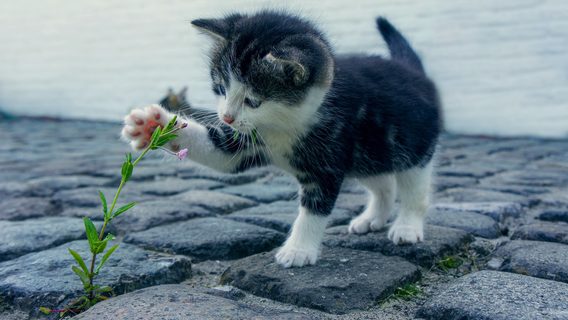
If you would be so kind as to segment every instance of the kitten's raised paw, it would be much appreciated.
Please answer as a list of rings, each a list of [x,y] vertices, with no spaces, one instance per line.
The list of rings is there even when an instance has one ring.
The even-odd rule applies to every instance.
[[[152,105],[145,108],[136,109],[131,111],[130,114],[125,117],[123,130],[122,131],[122,137],[131,143],[134,150],[139,150],[148,146],[153,132],[159,126],[165,126],[171,118],[171,115],[166,112],[163,108],[158,105]]]
[[[411,224],[407,223],[403,223],[395,221],[389,230],[388,234],[388,238],[393,241],[394,244],[399,244],[408,243],[413,244],[418,242],[423,241],[424,237],[422,224],[417,223]]]
[[[318,255],[318,249],[302,249],[284,245],[284,246],[280,248],[275,257],[278,264],[279,264],[286,268],[295,267],[301,267],[307,265],[313,265],[316,263]]]
[[[381,229],[385,224],[385,222],[378,218],[370,218],[366,216],[362,215],[353,219],[350,223],[348,229],[349,233],[362,234],[368,233],[370,231],[377,231]]]

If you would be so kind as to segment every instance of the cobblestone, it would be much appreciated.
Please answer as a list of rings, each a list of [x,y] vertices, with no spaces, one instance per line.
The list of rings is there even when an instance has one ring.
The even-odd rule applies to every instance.
[[[504,271],[508,271],[541,278],[565,282],[568,282],[568,246],[563,244],[535,241],[514,240],[501,247],[495,252],[495,256],[503,258],[504,262],[500,269]]]
[[[61,307],[72,299],[78,296],[82,289],[82,285],[76,278],[70,267],[73,263],[73,258],[68,254],[67,249],[72,248],[85,258],[88,256],[88,243],[82,240],[63,244],[58,247],[43,251],[26,255],[13,260],[0,263],[0,293],[5,301],[20,308],[28,310],[33,314],[37,314],[39,306],[54,307]],[[189,259],[179,256],[166,255],[144,250],[128,244],[122,244],[105,266],[105,271],[97,278],[98,284],[111,286],[117,294],[129,292],[142,287],[170,283],[179,283],[191,275],[191,264]]]
[[[47,218],[34,219],[19,221],[0,221],[0,261],[9,260],[28,253],[47,249],[69,241],[80,239],[84,236],[84,229],[81,219],[58,217],[45,217]]]
[[[335,248],[325,250],[316,265],[300,268],[284,269],[275,262],[274,257],[275,252],[263,253],[235,262],[221,277],[221,283],[230,284],[257,295],[280,301],[333,313],[345,313],[351,310],[368,308],[380,300],[385,298],[398,287],[417,281],[420,276],[419,269],[407,261],[398,257],[388,257],[376,253]]]
[[[44,198],[39,198],[24,197],[20,198],[10,198],[6,199],[0,203],[0,220],[22,220],[31,218],[35,218],[53,215],[57,212],[58,208],[50,199]]]
[[[439,320],[478,319],[509,319],[514,320],[555,319],[566,319],[568,315],[566,307],[568,303],[568,296],[560,293],[568,291],[568,284],[525,276],[492,271],[483,271],[468,275],[458,280],[445,290],[432,298],[420,310],[418,315],[426,319]]]
[[[188,255],[197,260],[221,259],[223,260],[239,258],[256,253],[269,250],[281,244],[284,240],[284,234],[268,229],[227,219],[209,218],[202,218],[149,229],[145,231],[128,234],[123,241],[130,243],[137,244],[149,249]]]
[[[435,262],[445,256],[453,254],[461,250],[463,246],[474,240],[473,237],[465,231],[437,226],[427,225],[425,228],[425,241],[412,245],[394,245],[387,237],[387,231],[369,233],[364,235],[348,234],[346,226],[340,226],[328,229],[327,234],[324,239],[324,244],[329,247],[340,247],[378,252],[390,256],[394,255],[403,257],[410,261],[428,268],[435,264]]]
[[[367,192],[352,179],[344,183],[328,226],[320,261],[314,267],[283,269],[274,263],[274,250],[283,242],[298,211],[297,184],[292,177],[271,167],[255,169],[237,175],[223,174],[187,161],[182,162],[157,153],[142,161],[124,190],[120,201],[137,201],[135,208],[115,220],[109,230],[118,236],[120,247],[99,280],[114,287],[117,295],[80,316],[85,319],[149,317],[179,319],[189,318],[392,319],[567,319],[568,302],[564,294],[568,280],[568,140],[478,137],[444,134],[441,139],[433,204],[428,217],[424,243],[396,246],[386,237],[386,229],[364,235],[346,234],[346,225],[366,206]],[[102,190],[110,199],[119,183],[119,167],[128,146],[117,139],[119,124],[28,119],[0,123],[3,140],[0,150],[0,319],[36,318],[38,306],[61,306],[79,293],[80,285],[70,268],[72,261],[66,250],[70,246],[88,256],[84,239],[82,217],[88,214],[98,225],[102,217],[97,190]],[[400,294],[414,288],[423,293],[402,298]],[[192,273],[191,261],[199,272]],[[218,287],[221,282],[231,286]]]

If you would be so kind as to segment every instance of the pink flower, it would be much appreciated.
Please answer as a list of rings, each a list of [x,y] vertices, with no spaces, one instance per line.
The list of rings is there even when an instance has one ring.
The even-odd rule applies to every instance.
[[[182,160],[186,158],[188,153],[188,149],[186,148],[183,149],[176,153],[177,156],[179,160]]]

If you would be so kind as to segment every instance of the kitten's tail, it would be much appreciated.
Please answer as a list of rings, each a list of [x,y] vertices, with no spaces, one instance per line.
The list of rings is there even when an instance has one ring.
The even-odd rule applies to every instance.
[[[378,17],[376,21],[378,29],[386,42],[391,54],[391,58],[419,72],[424,73],[424,69],[421,60],[405,38],[402,35],[386,18]]]

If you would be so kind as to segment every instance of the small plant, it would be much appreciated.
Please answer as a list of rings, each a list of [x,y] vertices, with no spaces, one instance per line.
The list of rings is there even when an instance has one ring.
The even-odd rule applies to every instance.
[[[463,259],[457,256],[448,256],[437,262],[438,267],[442,270],[446,272],[450,270],[451,269],[456,269],[460,267],[463,263]]]
[[[409,300],[422,294],[422,290],[417,283],[410,283],[401,287],[397,287],[394,292],[379,302],[379,306],[383,307],[392,302],[403,300]]]
[[[406,286],[396,288],[394,293],[393,298],[397,299],[408,300],[421,294],[422,292],[421,288],[416,284],[411,283],[411,284],[404,285]]]
[[[103,223],[99,231],[88,217],[83,218],[87,239],[89,244],[91,255],[89,267],[79,253],[69,248],[69,252],[77,263],[71,267],[74,273],[79,277],[84,289],[84,294],[64,309],[51,309],[41,306],[40,311],[45,314],[59,313],[60,317],[76,314],[84,311],[99,302],[108,299],[112,294],[112,288],[107,286],[101,286],[94,283],[94,279],[98,276],[102,268],[118,247],[118,243],[107,249],[107,245],[116,237],[109,233],[105,234],[105,230],[112,220],[135,206],[135,202],[129,203],[115,210],[116,205],[122,190],[131,177],[135,167],[151,150],[162,149],[165,144],[177,137],[175,132],[185,127],[187,124],[178,125],[176,116],[164,128],[157,126],[152,135],[149,144],[133,162],[132,155],[128,153],[121,169],[121,181],[109,207],[104,192],[99,191],[99,195],[102,205],[102,211],[104,215]],[[183,149],[176,154],[180,160],[186,157],[188,149]],[[103,255],[97,265],[97,257]]]

